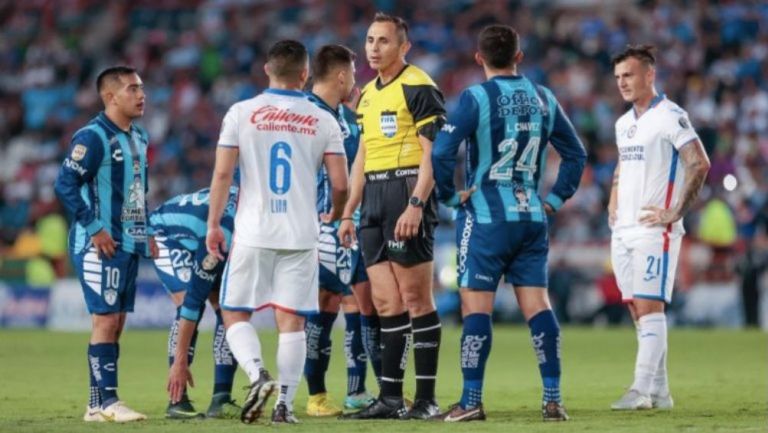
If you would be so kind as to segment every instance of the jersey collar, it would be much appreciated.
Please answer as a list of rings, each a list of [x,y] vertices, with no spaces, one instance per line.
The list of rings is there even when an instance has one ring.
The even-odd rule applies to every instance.
[[[123,130],[112,121],[106,115],[104,111],[100,111],[96,118],[106,126],[106,127],[114,132],[117,132],[130,135],[134,130],[135,126],[132,121],[128,131]]]
[[[643,115],[649,111],[657,105],[664,99],[665,99],[665,95],[662,91],[662,93],[660,93],[652,99],[650,103],[648,108],[643,114]],[[635,120],[638,120],[637,112],[633,104],[632,110]]]
[[[295,97],[301,97],[303,98],[307,96],[304,92],[297,90],[290,90],[282,89],[268,88],[264,90],[264,93],[268,93],[277,95]]]
[[[377,90],[381,90],[393,83],[395,82],[410,65],[407,63],[405,63],[402,69],[386,84],[382,84],[379,76],[376,77],[375,86]]]
[[[334,116],[338,117],[339,113],[337,109],[335,109],[329,105],[319,96],[313,92],[309,91],[311,92],[308,92],[309,97],[314,101],[320,106],[320,108],[324,109],[332,113]]]
[[[517,80],[522,79],[525,77],[522,75],[497,75],[491,78],[492,79],[506,79]]]

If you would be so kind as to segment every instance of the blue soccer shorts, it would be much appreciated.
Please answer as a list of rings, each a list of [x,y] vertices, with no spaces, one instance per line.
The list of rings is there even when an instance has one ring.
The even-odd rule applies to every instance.
[[[522,221],[506,222],[508,221],[479,224],[470,214],[465,213],[457,218],[457,278],[459,287],[485,291],[495,291],[502,276],[515,287],[547,287],[547,276],[548,235],[546,222]]]
[[[82,253],[72,255],[74,267],[80,281],[83,291],[87,309],[90,314],[104,314],[132,312],[134,308],[139,259],[139,255],[122,251],[116,251],[114,256],[109,259],[101,256],[93,246]]]
[[[337,227],[321,223],[318,248],[319,262],[319,287],[343,296],[352,295],[351,286],[369,280],[366,272],[361,250],[357,248],[345,248],[341,243],[337,234]]]

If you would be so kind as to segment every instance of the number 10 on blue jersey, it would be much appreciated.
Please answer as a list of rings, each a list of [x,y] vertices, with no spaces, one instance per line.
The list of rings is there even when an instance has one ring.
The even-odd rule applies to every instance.
[[[292,150],[289,144],[285,142],[277,142],[271,146],[270,153],[270,171],[269,180],[270,190],[277,195],[283,195],[287,193],[291,185],[291,162]],[[287,213],[287,200],[279,198],[270,198],[270,211],[273,213]]]

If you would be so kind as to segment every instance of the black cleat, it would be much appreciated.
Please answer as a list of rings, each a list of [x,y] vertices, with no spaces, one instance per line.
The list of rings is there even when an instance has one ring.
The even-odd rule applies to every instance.
[[[486,421],[486,416],[482,404],[474,408],[467,409],[463,409],[459,403],[456,403],[449,408],[449,410],[444,413],[436,415],[430,418],[430,420],[439,421],[452,422]]]
[[[174,404],[169,402],[166,412],[166,418],[171,419],[184,420],[205,418],[205,415],[196,411],[188,397],[185,395],[182,400]]]
[[[566,412],[565,408],[562,404],[555,401],[550,401],[542,405],[542,411],[543,421],[547,422],[556,421],[565,421],[569,420],[569,416]]]
[[[295,416],[292,411],[288,410],[286,404],[280,403],[274,408],[272,413],[271,420],[272,424],[298,424],[299,420]]]
[[[407,413],[402,397],[379,397],[374,402],[364,409],[357,412],[340,415],[338,419],[345,420],[385,419],[399,419]]]
[[[259,379],[246,388],[249,390],[242,408],[240,418],[243,423],[249,424],[255,422],[261,415],[264,406],[269,398],[277,388],[277,384],[266,370],[261,368]]]
[[[408,412],[399,418],[403,420],[427,420],[434,416],[439,415],[440,411],[437,402],[433,399],[416,399]]]
[[[206,418],[230,419],[234,419],[238,418],[242,410],[242,408],[236,404],[231,398],[230,393],[219,393],[213,395],[211,402],[206,412]]]

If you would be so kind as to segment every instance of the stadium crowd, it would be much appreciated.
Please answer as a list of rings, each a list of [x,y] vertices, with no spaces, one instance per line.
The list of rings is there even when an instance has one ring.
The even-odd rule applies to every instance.
[[[312,50],[326,43],[343,43],[361,53],[366,26],[377,9],[395,13],[408,19],[413,47],[408,60],[430,73],[445,94],[449,112],[462,88],[484,79],[473,59],[477,29],[492,22],[508,23],[520,30],[525,57],[522,73],[554,90],[588,148],[589,160],[578,192],[552,222],[551,238],[555,249],[607,244],[610,237],[606,209],[617,154],[614,138],[614,121],[627,109],[616,89],[609,58],[630,42],[657,45],[660,90],[687,110],[713,162],[702,200],[686,220],[686,228],[707,259],[693,267],[683,256],[679,280],[683,290],[700,282],[734,279],[736,269],[751,293],[757,293],[757,282],[768,261],[768,29],[768,5],[755,1],[641,1],[604,6],[601,2],[483,1],[456,0],[417,3],[391,0],[347,0],[344,7],[318,0],[260,1],[214,0],[61,1],[29,0],[0,6],[0,196],[0,248],[3,256],[29,260],[41,256],[54,260],[53,273],[66,274],[66,224],[53,192],[53,182],[73,133],[101,108],[93,83],[99,71],[113,64],[128,64],[140,70],[148,93],[147,115],[140,121],[150,133],[150,208],[170,197],[206,186],[210,182],[214,149],[224,111],[233,103],[254,95],[267,84],[261,67],[266,48],[278,38],[296,38]],[[600,278],[603,255],[586,270],[571,262],[571,255],[553,260],[553,294],[565,293],[580,278]],[[554,183],[556,155],[550,152],[545,190]],[[375,75],[364,62],[358,61],[359,83],[367,82]],[[598,279],[609,304],[612,283]]]

